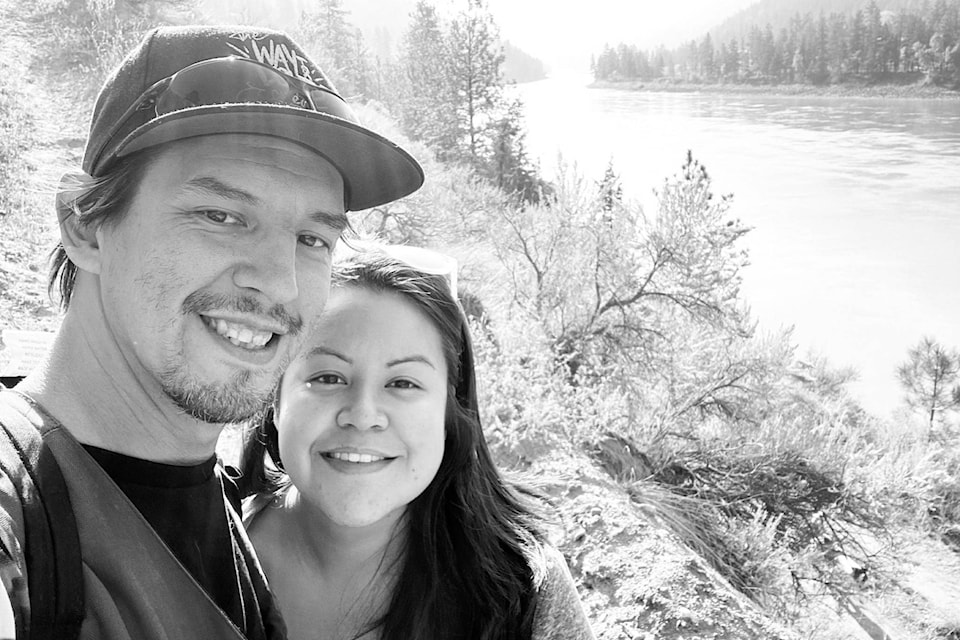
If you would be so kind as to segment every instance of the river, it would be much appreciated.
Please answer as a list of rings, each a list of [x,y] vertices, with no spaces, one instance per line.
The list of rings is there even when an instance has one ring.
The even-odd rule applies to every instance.
[[[528,151],[548,178],[556,171],[559,156],[588,176],[599,179],[611,158],[627,195],[653,213],[653,189],[679,170],[688,149],[707,167],[716,193],[733,193],[731,214],[754,228],[744,239],[752,263],[744,272],[743,294],[763,332],[792,325],[800,358],[809,352],[825,356],[832,364],[856,367],[860,377],[850,388],[868,410],[886,418],[902,404],[903,394],[894,372],[909,348],[927,334],[946,346],[960,349],[960,100],[809,97],[640,92],[588,88],[584,78],[557,78],[515,87],[524,101]]]

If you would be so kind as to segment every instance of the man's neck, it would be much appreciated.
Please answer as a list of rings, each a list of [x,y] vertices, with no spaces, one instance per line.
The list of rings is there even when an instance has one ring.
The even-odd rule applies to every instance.
[[[58,420],[79,442],[142,459],[173,464],[191,464],[207,459],[214,451],[222,426],[201,422],[185,414],[164,394],[155,380],[133,370],[116,349],[96,344],[80,322],[67,313],[50,351],[41,365],[17,386],[17,390],[33,399]]]

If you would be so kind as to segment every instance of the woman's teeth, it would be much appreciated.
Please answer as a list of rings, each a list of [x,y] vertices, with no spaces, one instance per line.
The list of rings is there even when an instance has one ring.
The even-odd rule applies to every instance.
[[[330,452],[326,454],[326,456],[333,459],[355,463],[369,463],[381,461],[387,458],[364,453],[342,452]]]

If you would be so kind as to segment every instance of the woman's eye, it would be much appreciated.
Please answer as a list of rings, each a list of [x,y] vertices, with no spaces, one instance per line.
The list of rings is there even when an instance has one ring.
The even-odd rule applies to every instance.
[[[392,382],[388,384],[388,387],[403,389],[415,389],[420,388],[418,384],[410,380],[402,379],[392,381]]]
[[[342,384],[345,382],[342,376],[335,374],[319,374],[309,379],[307,383],[313,383],[321,385],[331,385]]]

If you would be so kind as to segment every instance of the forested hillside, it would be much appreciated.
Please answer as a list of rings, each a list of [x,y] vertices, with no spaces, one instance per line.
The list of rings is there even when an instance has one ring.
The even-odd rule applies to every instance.
[[[777,84],[786,83],[821,85],[855,82],[901,84],[922,83],[960,90],[960,2],[953,0],[917,3],[883,4],[874,0],[844,9],[851,1],[815,11],[805,6],[804,11],[786,15],[784,3],[760,3],[700,39],[673,50],[642,51],[627,44],[605,49],[593,60],[594,77],[599,80],[668,80],[705,83]]]
[[[339,0],[305,2],[292,31],[351,100],[366,124],[401,142],[422,161],[428,178],[422,190],[399,202],[350,215],[357,231],[391,241],[432,247],[458,259],[461,301],[473,321],[484,430],[502,468],[529,473],[553,499],[558,513],[555,537],[571,568],[599,638],[767,639],[946,639],[960,636],[960,458],[953,419],[960,404],[960,353],[932,344],[911,354],[902,374],[916,412],[895,425],[868,414],[846,390],[856,373],[824,356],[797,357],[790,331],[762,334],[741,291],[743,270],[750,260],[751,229],[737,217],[736,196],[721,194],[694,151],[676,159],[677,173],[663,177],[652,211],[624,197],[623,184],[632,179],[611,166],[599,182],[584,177],[571,162],[547,183],[526,154],[523,105],[504,91],[504,55],[496,22],[481,0],[459,2],[450,14],[423,0],[409,13],[393,59],[377,59]],[[92,96],[102,78],[146,28],[159,23],[203,20],[190,0],[0,0],[0,319],[0,329],[56,328],[58,307],[44,293],[47,250],[57,231],[51,202],[56,170],[77,164]]]
[[[859,10],[863,10],[866,4],[864,0],[760,0],[719,23],[716,27],[709,30],[712,39],[716,42],[724,42],[734,38],[741,39],[747,36],[753,26],[765,27],[768,23],[775,32],[787,27],[795,16],[808,14],[817,17],[821,13],[828,15],[832,14],[853,15]],[[889,12],[898,13],[902,11],[912,14],[926,14],[932,0],[877,0],[876,4],[881,12]]]
[[[504,52],[503,74],[506,81],[519,83],[539,80],[545,78],[547,73],[544,63],[540,60],[528,54],[508,41],[503,42]]]

